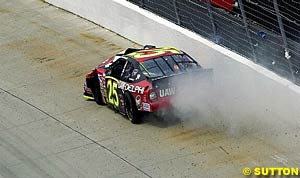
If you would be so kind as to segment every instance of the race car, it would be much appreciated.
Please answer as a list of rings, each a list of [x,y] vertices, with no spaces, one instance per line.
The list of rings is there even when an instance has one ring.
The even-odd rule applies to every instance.
[[[136,124],[141,122],[141,113],[146,112],[157,112],[163,110],[167,110],[173,108],[172,98],[176,93],[176,86],[172,85],[171,79],[182,76],[187,73],[203,71],[202,67],[191,57],[189,55],[182,51],[173,47],[163,47],[157,48],[151,45],[145,45],[142,49],[129,48],[109,58],[87,74],[84,84],[84,91],[83,95],[86,99],[95,100],[98,105],[108,105],[116,111],[127,116],[132,123]]]

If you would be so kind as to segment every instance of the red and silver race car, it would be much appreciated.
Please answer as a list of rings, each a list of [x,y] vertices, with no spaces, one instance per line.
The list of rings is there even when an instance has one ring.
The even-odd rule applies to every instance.
[[[131,122],[135,124],[141,122],[141,112],[155,112],[172,108],[172,96],[176,94],[176,87],[169,81],[177,76],[188,73],[203,70],[199,64],[186,53],[173,47],[166,47],[156,48],[155,46],[147,45],[142,49],[137,49],[129,48],[108,59],[99,65],[93,70],[86,75],[86,80],[84,84],[84,96],[85,98],[94,100],[101,105],[107,104],[122,114],[127,116]]]

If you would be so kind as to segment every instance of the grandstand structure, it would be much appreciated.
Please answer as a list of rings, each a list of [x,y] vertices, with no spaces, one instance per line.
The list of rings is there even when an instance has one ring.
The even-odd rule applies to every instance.
[[[254,62],[267,68],[297,84],[300,85],[300,1],[290,0],[195,0],[127,0],[164,18],[192,31],[218,44],[236,52],[246,57]]]

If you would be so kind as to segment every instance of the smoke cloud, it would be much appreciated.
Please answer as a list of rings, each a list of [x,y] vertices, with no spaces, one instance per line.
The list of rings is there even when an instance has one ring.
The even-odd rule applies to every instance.
[[[279,129],[282,129],[287,122],[286,117],[284,122],[272,112],[273,109],[269,102],[264,101],[264,98],[260,98],[251,87],[245,92],[245,88],[235,85],[231,85],[230,81],[225,80],[227,79],[214,76],[215,75],[196,75],[192,74],[179,78],[174,78],[173,83],[176,87],[176,95],[174,95],[173,102],[175,108],[172,114],[181,121],[184,127],[193,129],[198,128],[209,129],[218,132],[225,132],[232,135],[238,135],[250,133],[262,132]],[[223,84],[219,85],[221,81]]]

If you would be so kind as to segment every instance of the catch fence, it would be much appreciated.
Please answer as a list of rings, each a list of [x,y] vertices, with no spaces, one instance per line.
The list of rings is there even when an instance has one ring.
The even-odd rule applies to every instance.
[[[300,1],[290,0],[199,0],[127,0],[137,5],[192,31],[214,42],[238,53],[286,78],[299,85],[300,85]]]

